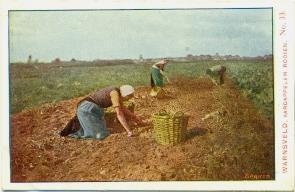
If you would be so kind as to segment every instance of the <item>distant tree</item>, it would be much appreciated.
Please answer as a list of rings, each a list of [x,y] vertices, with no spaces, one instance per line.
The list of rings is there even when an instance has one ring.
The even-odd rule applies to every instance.
[[[71,62],[76,62],[76,60],[77,59],[73,58],[72,57]]]
[[[205,55],[207,61],[208,60],[212,60],[212,56],[210,55]]]
[[[216,60],[220,60],[221,59],[219,53],[216,53],[214,57],[213,55],[213,59]]]
[[[143,55],[141,54],[140,53],[138,61],[140,62],[140,63],[144,61]]]
[[[60,58],[55,58],[57,59],[54,59],[52,63],[57,64],[59,64],[61,62]]]
[[[32,55],[29,55],[28,58],[27,63],[30,64],[32,63]]]

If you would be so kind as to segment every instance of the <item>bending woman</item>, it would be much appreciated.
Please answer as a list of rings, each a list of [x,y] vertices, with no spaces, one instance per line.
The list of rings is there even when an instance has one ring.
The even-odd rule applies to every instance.
[[[151,69],[151,85],[152,89],[150,93],[150,94],[152,97],[156,97],[163,96],[164,94],[164,92],[162,88],[164,87],[164,79],[165,77],[167,81],[170,82],[168,78],[164,72],[164,69],[168,62],[168,60],[161,60],[161,61],[153,65]]]
[[[72,118],[65,128],[61,133],[61,136],[65,136],[68,135],[72,137],[79,138],[92,138],[100,140],[108,136],[110,133],[106,126],[106,122],[104,118],[104,109],[113,106],[115,109],[117,117],[119,121],[126,131],[128,136],[132,136],[132,132],[126,120],[125,116],[128,116],[132,120],[138,123],[143,123],[142,119],[130,111],[123,105],[123,101],[126,101],[132,98],[134,94],[134,88],[129,85],[124,85],[119,88],[115,87],[107,87],[97,91],[91,94],[79,102],[77,109],[76,117]],[[77,120],[79,125],[79,129],[70,127],[77,125]]]
[[[226,67],[221,65],[218,65],[214,66],[206,70],[206,73],[211,79],[214,84],[217,85],[219,84],[220,85],[224,84],[224,78],[226,70]]]

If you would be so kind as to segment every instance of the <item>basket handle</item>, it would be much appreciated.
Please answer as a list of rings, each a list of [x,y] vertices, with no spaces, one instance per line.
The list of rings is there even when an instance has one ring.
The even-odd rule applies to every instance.
[[[160,109],[159,112],[159,114],[167,114],[167,111],[164,109]]]
[[[184,116],[184,113],[181,111],[177,111],[179,112],[174,113],[172,117],[174,118],[175,117],[180,117]]]

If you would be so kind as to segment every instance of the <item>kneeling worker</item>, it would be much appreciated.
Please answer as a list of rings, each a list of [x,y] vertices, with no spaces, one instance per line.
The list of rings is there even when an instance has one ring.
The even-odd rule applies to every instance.
[[[114,107],[119,121],[122,125],[126,131],[128,136],[132,136],[133,134],[127,122],[125,117],[127,116],[135,122],[141,124],[145,122],[141,118],[130,111],[123,105],[123,101],[126,101],[132,98],[134,94],[134,88],[129,85],[123,85],[120,87],[108,87],[98,90],[82,100],[78,104],[76,116],[73,118],[71,120],[60,134],[62,136],[66,136],[68,135],[75,138],[92,138],[96,139],[101,140],[108,136],[110,133],[106,126],[106,122],[104,118],[104,109],[112,106]]]

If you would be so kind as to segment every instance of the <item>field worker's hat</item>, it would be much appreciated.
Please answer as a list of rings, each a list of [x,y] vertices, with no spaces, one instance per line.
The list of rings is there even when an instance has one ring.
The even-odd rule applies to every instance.
[[[168,63],[168,60],[164,59],[165,60],[162,60],[155,64],[160,65],[164,65]]]
[[[133,94],[135,90],[134,89],[131,85],[122,85],[120,88],[120,92],[123,97]]]

